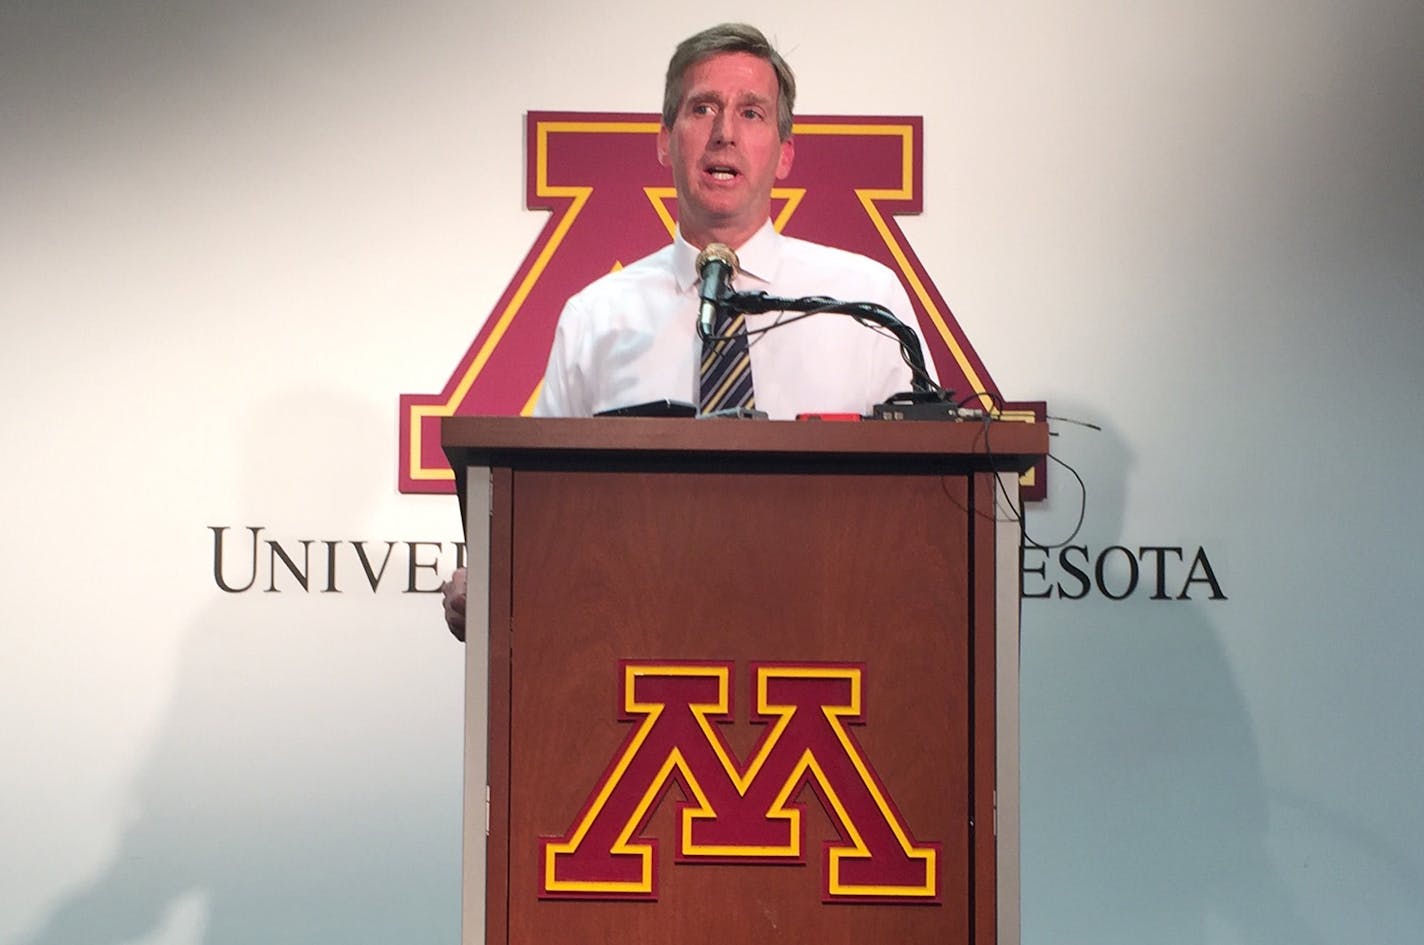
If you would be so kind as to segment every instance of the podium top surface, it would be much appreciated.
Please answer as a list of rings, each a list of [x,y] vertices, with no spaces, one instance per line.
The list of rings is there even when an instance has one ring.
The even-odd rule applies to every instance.
[[[743,462],[752,465],[877,465],[890,462],[943,471],[1025,471],[1048,452],[1048,431],[1045,424],[1014,421],[975,422],[943,421],[791,421],[667,418],[544,418],[460,416],[442,420],[441,444],[456,473],[471,466],[604,465],[646,462],[653,465]]]

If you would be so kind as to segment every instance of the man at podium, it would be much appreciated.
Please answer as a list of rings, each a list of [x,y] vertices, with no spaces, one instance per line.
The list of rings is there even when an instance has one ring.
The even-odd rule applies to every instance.
[[[911,384],[897,341],[845,316],[799,317],[782,313],[750,315],[729,332],[732,350],[743,344],[739,401],[715,400],[706,373],[718,374],[708,363],[697,330],[700,251],[719,243],[734,250],[739,264],[733,288],[785,297],[824,296],[878,304],[913,326],[914,312],[896,274],[867,257],[777,234],[770,220],[773,187],[790,173],[796,152],[791,126],[796,82],[790,67],[757,28],[742,24],[723,24],[700,32],[678,45],[668,65],[657,148],[659,162],[671,170],[677,197],[677,229],[672,245],[595,281],[568,301],[559,320],[535,416],[582,416],[663,399],[696,403],[701,411],[751,405],[775,419],[790,419],[803,412],[869,413],[872,406]]]
[[[746,24],[722,24],[695,34],[678,45],[668,65],[657,146],[658,161],[671,170],[677,197],[678,226],[672,244],[599,279],[569,299],[559,319],[535,416],[576,417],[662,400],[696,403],[699,413],[753,410],[779,420],[810,412],[868,414],[874,405],[913,385],[897,339],[846,316],[722,313],[711,334],[723,342],[706,344],[699,335],[699,253],[717,243],[732,250],[737,258],[734,289],[786,297],[825,296],[880,305],[914,328],[914,311],[896,274],[868,257],[778,234],[771,223],[772,188],[790,173],[796,150],[791,128],[796,84],[792,70],[759,30]],[[442,588],[447,623],[457,639],[464,637],[465,575],[461,570]]]

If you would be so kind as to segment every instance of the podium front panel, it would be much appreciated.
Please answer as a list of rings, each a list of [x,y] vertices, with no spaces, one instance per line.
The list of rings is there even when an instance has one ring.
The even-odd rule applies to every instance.
[[[656,942],[685,944],[971,941],[974,895],[975,635],[973,476],[817,473],[675,472],[516,469],[508,479],[509,543],[509,586],[490,590],[508,596],[508,736],[508,791],[495,787],[494,803],[507,805],[506,849],[491,851],[490,871],[504,871],[508,943]],[[691,856],[683,811],[715,771],[688,778],[675,766],[662,780],[646,776],[646,757],[629,764],[631,742],[647,720],[629,709],[628,666],[725,667],[730,717],[712,722],[734,770],[745,779],[776,718],[756,720],[756,672],[763,667],[849,672],[860,685],[860,715],[840,727],[850,749],[818,748],[785,802],[800,811],[800,856]],[[644,791],[645,818],[624,824],[625,846],[652,845],[649,884],[620,885],[617,856],[605,848],[612,872],[602,890],[557,875],[559,863],[589,859],[620,814],[591,815],[601,792]],[[853,882],[854,850],[833,869],[830,852],[898,831],[915,851],[934,850],[931,895]],[[846,769],[865,769],[890,815],[880,824],[866,804],[853,816],[840,810],[859,789]],[[550,859],[551,842],[569,855]],[[992,645],[992,627],[977,645]]]

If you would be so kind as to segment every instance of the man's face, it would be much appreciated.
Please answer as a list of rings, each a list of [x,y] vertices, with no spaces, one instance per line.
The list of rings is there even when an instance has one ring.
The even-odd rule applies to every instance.
[[[773,68],[767,61],[747,53],[723,53],[690,65],[683,77],[683,95],[671,129],[661,128],[658,137],[658,161],[672,170],[677,193],[679,225],[685,240],[701,248],[712,242],[722,242],[737,248],[768,220],[773,183],[789,174],[795,150],[791,140],[780,141],[777,126],[778,86]]]

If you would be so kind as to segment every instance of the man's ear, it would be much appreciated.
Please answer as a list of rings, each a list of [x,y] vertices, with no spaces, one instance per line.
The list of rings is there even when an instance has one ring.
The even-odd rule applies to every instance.
[[[775,176],[776,180],[782,180],[790,173],[794,160],[795,153],[794,138],[789,137],[780,144],[780,154]]]
[[[660,164],[665,167],[670,166],[670,133],[668,128],[660,124],[657,136],[657,157]]]

